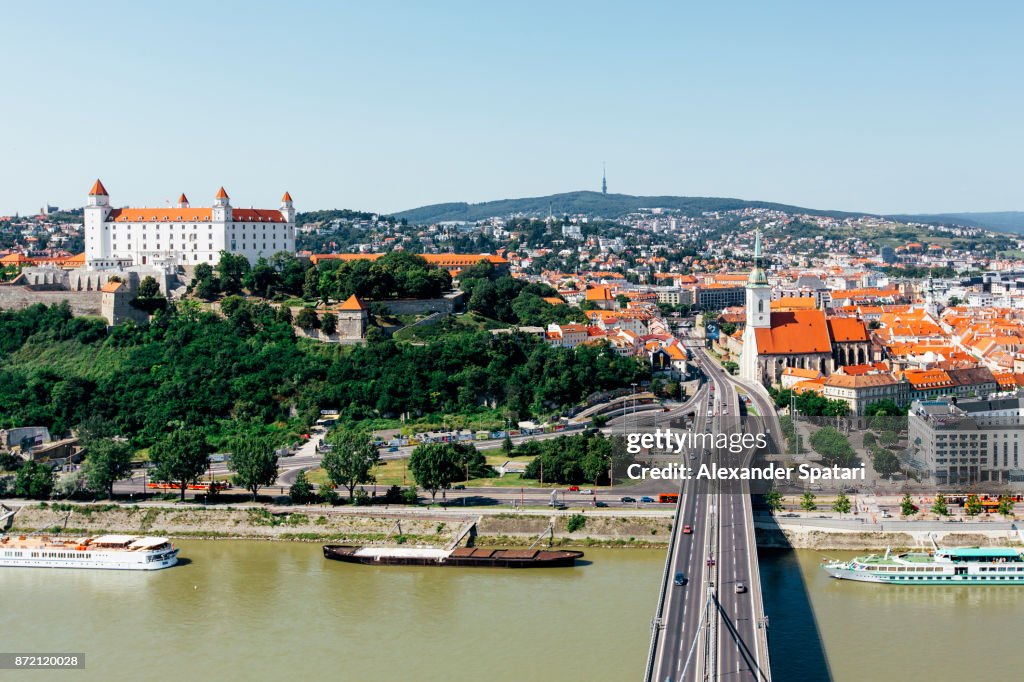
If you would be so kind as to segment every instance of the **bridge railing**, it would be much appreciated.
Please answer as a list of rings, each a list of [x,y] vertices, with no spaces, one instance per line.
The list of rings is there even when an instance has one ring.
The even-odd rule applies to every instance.
[[[676,508],[669,539],[669,547],[663,573],[655,617],[652,621],[652,631],[644,678],[644,682],[653,682],[655,662],[662,625],[666,598],[670,589],[670,577],[676,554],[676,545],[679,529],[683,499],[683,486],[681,481]]]

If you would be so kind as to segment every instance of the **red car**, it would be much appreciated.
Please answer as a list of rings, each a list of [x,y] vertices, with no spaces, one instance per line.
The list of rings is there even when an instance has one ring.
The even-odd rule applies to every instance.
[[[573,485],[568,487],[568,491],[571,492],[578,492],[580,489],[578,485]]]
[[[684,525],[682,530],[683,534],[692,534],[692,528],[691,526],[687,524],[688,525]]]
[[[715,560],[712,556],[707,559],[707,566],[711,567],[715,566]]]

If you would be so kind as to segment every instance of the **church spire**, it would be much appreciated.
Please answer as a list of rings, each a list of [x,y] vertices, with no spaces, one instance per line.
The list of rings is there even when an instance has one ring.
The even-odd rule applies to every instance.
[[[768,287],[768,281],[762,266],[762,254],[760,229],[757,228],[755,237],[754,258],[754,267],[748,278],[747,287]]]

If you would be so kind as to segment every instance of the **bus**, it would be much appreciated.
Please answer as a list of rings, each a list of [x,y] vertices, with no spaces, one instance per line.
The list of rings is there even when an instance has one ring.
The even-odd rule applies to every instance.
[[[163,482],[147,482],[146,487],[150,489],[180,491],[180,486],[173,483]],[[186,486],[187,490],[206,492],[210,492],[211,483],[200,483],[198,484],[190,484]],[[230,482],[220,481],[216,481],[212,485],[215,492],[223,491],[231,487]]]
[[[674,504],[678,502],[678,494],[674,493],[663,493],[658,495],[658,503],[670,503]]]

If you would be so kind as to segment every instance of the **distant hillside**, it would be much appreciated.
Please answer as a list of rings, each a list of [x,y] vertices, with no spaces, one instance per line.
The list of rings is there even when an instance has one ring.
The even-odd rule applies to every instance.
[[[840,217],[864,215],[844,212],[809,209],[769,202],[751,201],[729,198],[662,196],[637,196],[618,194],[606,194],[590,191],[579,191],[540,197],[499,200],[473,204],[462,202],[438,204],[416,208],[393,214],[398,220],[403,218],[414,224],[427,224],[446,221],[475,221],[491,217],[518,214],[545,216],[550,212],[556,215],[567,214],[585,214],[610,218],[614,218],[641,208],[663,208],[680,210],[693,216],[708,211],[720,211],[747,208],[766,208],[793,212]]]
[[[1024,233],[1024,212],[1016,211],[1009,211],[1005,212],[973,212],[963,213],[894,215],[889,217],[903,221],[912,221],[928,223],[941,223],[948,224],[952,223],[981,228],[1014,233]]]

